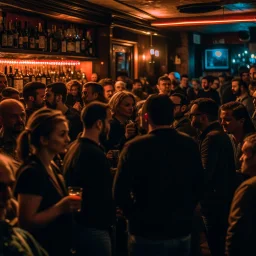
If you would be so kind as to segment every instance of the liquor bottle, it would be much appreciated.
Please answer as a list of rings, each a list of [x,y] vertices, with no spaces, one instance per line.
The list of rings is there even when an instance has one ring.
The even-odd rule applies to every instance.
[[[13,41],[14,37],[13,39],[12,25],[12,21],[10,21],[9,24],[9,28],[7,32],[7,47],[9,48],[13,48],[13,43],[14,39]]]
[[[45,84],[45,86],[47,82],[47,78],[44,70],[43,69],[43,73],[41,77],[41,82]]]
[[[41,75],[42,77],[40,70],[40,69],[36,71],[36,74],[35,79],[37,82],[41,82]]]
[[[39,23],[38,28],[38,41],[39,39],[38,44],[38,50],[45,51],[45,34],[42,29],[42,25],[43,24]]]
[[[14,78],[12,66],[10,66],[9,69],[9,73],[7,77],[8,86],[13,87],[14,85],[14,80],[13,82]]]
[[[52,25],[52,51],[54,52],[58,52],[59,46],[58,37],[56,27],[56,25]]]
[[[48,51],[51,52],[53,51],[52,42],[53,44],[53,37],[52,30],[50,29],[47,30],[48,36],[48,43],[47,41],[48,47]]]
[[[16,48],[16,50],[19,46],[19,40],[18,42],[19,38],[18,25],[18,23],[17,18],[14,24],[12,24],[13,28],[12,27],[13,35],[13,48]]]
[[[28,28],[28,24],[26,20],[24,24],[23,37],[23,47],[24,49],[28,49],[29,47],[29,37]]]
[[[17,24],[18,24],[18,29],[17,27],[18,31],[18,45],[21,50],[23,47],[23,42],[24,38],[23,37],[22,24],[20,20]]]
[[[86,52],[87,45],[88,43],[87,39],[85,35],[85,32],[82,31],[81,46],[81,52],[84,53]]]
[[[34,50],[36,49],[36,41],[35,34],[35,30],[34,28],[30,28],[29,41],[29,49]]]
[[[23,84],[26,85],[29,81],[30,83],[30,79],[26,65],[25,68],[23,75]]]
[[[1,46],[2,48],[6,48],[8,46],[7,41],[7,24],[5,14],[3,14],[2,26],[3,28],[1,35]]]
[[[32,68],[30,68],[29,77],[30,82],[35,82],[36,81],[34,73]]]
[[[48,69],[47,68],[46,81],[46,85],[50,84],[51,82],[51,77],[50,77]]]
[[[80,53],[81,51],[81,37],[80,32],[77,28],[76,32],[75,43],[75,51],[76,53]]]
[[[17,89],[21,94],[23,91],[23,78],[21,74],[19,73],[18,69],[15,69],[14,82],[14,88]]]
[[[75,51],[75,38],[73,26],[71,25],[69,29],[67,31],[67,52],[72,53],[76,52]]]
[[[88,49],[89,56],[94,56],[94,48],[93,50],[94,47],[92,38],[92,34],[91,31],[87,31],[87,38],[89,42]]]
[[[67,45],[66,32],[67,34],[66,30],[62,29],[61,40],[61,51],[62,53],[66,53],[67,51]]]

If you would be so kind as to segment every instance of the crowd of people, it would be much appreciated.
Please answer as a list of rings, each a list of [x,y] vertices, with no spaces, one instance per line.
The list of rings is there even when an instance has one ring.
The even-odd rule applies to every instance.
[[[97,73],[92,75],[92,81],[82,84],[73,79],[66,84],[57,82],[48,85],[38,82],[29,82],[24,87],[22,95],[12,87],[8,87],[5,75],[0,73],[0,219],[0,255],[56,255],[143,256],[173,255],[178,256],[200,256],[200,233],[203,224],[211,256],[241,256],[254,255],[254,228],[256,213],[254,205],[256,193],[256,74],[256,67],[252,66],[249,70],[243,70],[239,77],[231,78],[222,73],[218,77],[204,76],[199,79],[193,79],[175,72],[161,76],[155,85],[139,78],[133,81],[121,75],[116,81],[109,78],[98,80]],[[72,187],[82,189],[82,197],[73,197],[67,189]]]

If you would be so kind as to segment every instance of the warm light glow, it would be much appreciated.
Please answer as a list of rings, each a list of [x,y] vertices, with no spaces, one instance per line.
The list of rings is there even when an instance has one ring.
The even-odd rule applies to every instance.
[[[158,22],[152,22],[151,26],[181,26],[194,25],[198,25],[217,24],[233,23],[246,22],[255,22],[255,17],[253,18],[245,18],[235,19],[231,19],[209,20],[211,19],[205,20],[198,20],[182,21]]]
[[[155,50],[155,56],[158,57],[159,57],[159,50]]]
[[[143,60],[147,59],[146,58],[145,54],[143,54],[142,57]]]
[[[77,66],[75,65],[80,65],[80,62],[78,61],[69,61],[65,60],[61,61],[57,60],[26,60],[8,59],[0,59],[0,64],[4,64],[21,65],[64,65],[62,66],[68,65]]]
[[[155,50],[153,49],[154,48],[150,49],[150,54],[153,55],[155,54]]]
[[[104,65],[104,62],[99,63],[102,65]]]

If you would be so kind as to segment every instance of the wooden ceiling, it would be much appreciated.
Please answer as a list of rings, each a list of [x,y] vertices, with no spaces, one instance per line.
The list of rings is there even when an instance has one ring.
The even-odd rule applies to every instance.
[[[235,24],[215,25],[185,26],[181,27],[167,26],[164,28],[175,30],[190,30],[208,33],[225,32],[236,31],[256,26],[256,0],[189,0],[88,0],[88,2],[123,13],[128,14],[133,17],[150,22],[154,26],[155,23],[178,20],[195,19],[205,17],[207,18],[220,19],[227,16],[232,15],[239,17],[249,15],[251,20],[248,22],[240,22]],[[183,7],[185,5],[191,5],[189,6],[196,8],[196,13],[184,13],[180,12],[179,8]],[[216,5],[219,6],[219,10],[214,10],[214,11],[199,13],[207,7],[208,9]],[[255,13],[255,19],[251,18]],[[187,12],[192,10],[190,7]]]

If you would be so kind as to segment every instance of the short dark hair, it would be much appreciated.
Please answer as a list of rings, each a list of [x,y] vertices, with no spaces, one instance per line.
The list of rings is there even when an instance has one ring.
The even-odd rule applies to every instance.
[[[62,102],[65,103],[67,99],[67,88],[65,84],[61,82],[54,82],[56,83],[52,83],[46,86],[47,88],[52,90],[52,92],[56,95],[61,95],[62,97]]]
[[[141,80],[139,79],[134,79],[133,82],[133,84],[137,83],[141,83],[142,84]]]
[[[166,76],[162,76],[158,78],[158,86],[160,82],[161,81],[170,81],[172,80],[168,77]]]
[[[104,121],[106,119],[107,115],[107,110],[110,109],[108,105],[104,103],[98,101],[94,101],[85,106],[83,110],[82,109],[81,118],[82,122],[85,128],[90,129],[96,122],[96,121],[100,120]]]
[[[7,87],[3,89],[2,92],[2,96],[5,98],[9,98],[14,94],[18,94],[18,95],[20,94],[18,90],[12,87]]]
[[[194,101],[193,101],[191,105],[193,106],[195,103],[198,107],[198,111],[202,113],[207,115],[208,119],[210,122],[217,121],[218,119],[219,107],[217,103],[213,100],[209,98],[199,98]]]
[[[184,75],[181,75],[181,79],[180,80],[183,78],[188,78],[190,77],[186,74],[182,74]]]
[[[89,82],[85,84],[84,87],[87,88],[91,87],[92,88],[92,92],[95,93],[99,94],[98,95],[97,100],[101,102],[106,103],[106,100],[104,96],[104,90],[102,85],[96,82]]]
[[[246,82],[245,82],[240,78],[236,78],[238,77],[234,78],[233,77],[232,82],[238,82],[239,87],[244,87],[247,91],[248,87],[248,86]]]
[[[210,75],[206,76],[204,76],[201,80],[205,79],[205,81],[206,79],[208,83],[213,83],[214,81],[214,77]]]
[[[161,95],[153,95],[148,98],[145,103],[145,108],[148,115],[154,125],[171,125],[173,121],[173,113],[174,105],[170,99],[167,95],[163,95],[159,94]]]
[[[189,102],[187,98],[184,94],[179,93],[175,93],[170,96],[175,96],[180,98],[181,101],[180,102],[181,105],[185,105],[188,106],[189,104]]]
[[[41,89],[45,89],[46,87],[47,86],[43,83],[39,82],[29,82],[24,86],[23,91],[23,96],[25,101],[28,101],[28,98],[31,96],[36,97],[36,90]]]
[[[249,84],[250,85],[253,87],[256,87],[256,80],[251,80]]]
[[[232,111],[232,115],[236,120],[245,119],[244,125],[243,127],[245,134],[249,134],[250,133],[255,132],[255,128],[246,107],[241,103],[239,102],[233,101],[224,104],[220,107],[220,111],[225,111],[229,110]]]
[[[112,85],[114,88],[114,83],[112,79],[110,78],[103,78],[105,79],[101,79],[98,83],[104,87],[108,85]]]

